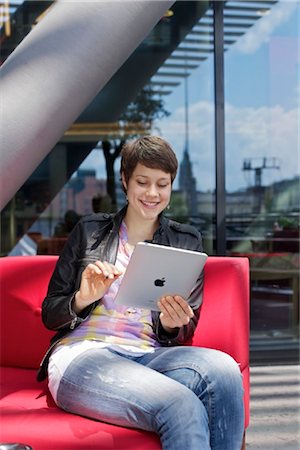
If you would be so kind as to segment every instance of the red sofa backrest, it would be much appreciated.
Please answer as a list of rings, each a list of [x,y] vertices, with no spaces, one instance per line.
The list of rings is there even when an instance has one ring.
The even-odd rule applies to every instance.
[[[54,333],[46,329],[42,323],[41,316],[41,305],[47,291],[48,284],[58,258],[57,256],[16,256],[14,257],[6,257],[0,258],[0,308],[1,312],[0,319],[0,359],[1,365],[6,366],[29,368],[38,368],[44,353],[49,345],[49,341]]]
[[[207,261],[205,267],[205,274],[203,298],[203,304],[199,322],[192,341],[193,345],[218,349],[230,354],[240,365],[241,371],[249,365],[249,262],[247,258],[241,257],[219,257],[210,256]]]
[[[1,344],[0,357],[1,365],[7,366],[29,368],[37,368],[49,344],[50,338],[55,334],[44,327],[41,320],[41,305],[46,293],[49,281],[58,257],[50,256],[32,256],[6,257],[0,258],[0,285],[1,303],[0,340]],[[242,370],[249,365],[249,275],[248,259],[244,258],[230,257],[209,257],[205,267],[204,300],[199,323],[193,339],[193,345],[204,346],[223,350],[235,358],[241,365]]]

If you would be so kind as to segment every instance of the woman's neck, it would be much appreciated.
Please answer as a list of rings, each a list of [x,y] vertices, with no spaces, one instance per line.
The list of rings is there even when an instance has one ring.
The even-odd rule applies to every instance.
[[[155,221],[145,220],[135,217],[128,211],[127,212],[124,218],[124,221],[127,228],[128,243],[135,246],[138,242],[152,239],[154,234],[158,227],[158,217]]]

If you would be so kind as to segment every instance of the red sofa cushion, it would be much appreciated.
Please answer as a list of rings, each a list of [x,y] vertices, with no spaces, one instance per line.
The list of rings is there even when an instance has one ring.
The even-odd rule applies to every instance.
[[[161,449],[159,438],[155,434],[111,425],[67,413],[56,407],[51,397],[47,392],[45,384],[37,383],[35,379],[36,374],[35,370],[8,368],[1,368],[1,413],[0,442],[21,442],[31,446],[35,450],[74,450],[79,449],[83,450],[96,449],[111,450],[109,449],[122,450],[136,449],[143,450],[157,450]]]

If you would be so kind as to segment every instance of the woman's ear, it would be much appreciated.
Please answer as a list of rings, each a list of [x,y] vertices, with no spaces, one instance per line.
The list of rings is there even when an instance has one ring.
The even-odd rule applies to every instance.
[[[121,179],[124,191],[127,192],[127,185],[124,174],[122,171],[121,175]]]

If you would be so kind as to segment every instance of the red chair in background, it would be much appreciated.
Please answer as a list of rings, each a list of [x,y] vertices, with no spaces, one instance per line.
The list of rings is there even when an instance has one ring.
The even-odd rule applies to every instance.
[[[36,378],[36,370],[54,332],[44,329],[41,319],[41,304],[46,292],[49,280],[57,260],[57,256],[24,256],[0,258],[1,326],[1,354],[1,389],[0,412],[1,416],[0,443],[9,442],[20,442],[30,445],[35,450],[85,450],[89,449],[142,450],[157,450],[161,448],[158,437],[153,433],[110,425],[67,413],[56,407],[48,393],[46,383],[37,383]],[[209,257],[205,267],[204,301],[198,326],[191,344],[222,350],[231,355],[240,365],[244,385],[245,429],[249,423],[249,267],[247,258],[229,257]]]

